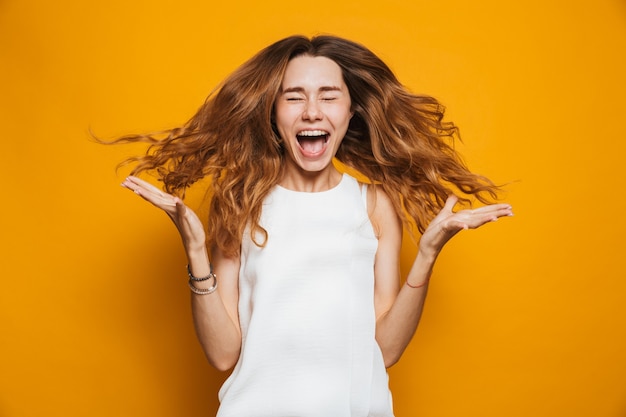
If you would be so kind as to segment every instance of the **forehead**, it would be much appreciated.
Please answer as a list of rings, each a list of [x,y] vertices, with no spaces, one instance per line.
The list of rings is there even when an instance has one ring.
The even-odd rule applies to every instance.
[[[329,58],[318,56],[314,57],[305,55],[293,58],[288,64],[283,78],[282,89],[298,87],[305,88],[334,87],[345,88],[341,69],[338,64]]]

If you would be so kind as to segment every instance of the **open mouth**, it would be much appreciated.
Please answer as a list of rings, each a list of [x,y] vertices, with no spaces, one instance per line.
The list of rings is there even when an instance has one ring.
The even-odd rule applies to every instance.
[[[325,131],[321,130],[308,130],[296,133],[296,138],[300,147],[304,153],[309,154],[318,154],[324,150],[329,138],[329,133]]]

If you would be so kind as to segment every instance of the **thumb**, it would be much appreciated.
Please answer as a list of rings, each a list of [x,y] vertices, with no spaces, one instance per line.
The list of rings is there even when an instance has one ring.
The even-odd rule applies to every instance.
[[[448,214],[453,212],[453,207],[457,204],[458,200],[457,196],[453,194],[452,194],[450,195],[449,195],[446,201],[439,214],[443,216],[447,216]]]
[[[179,219],[180,219],[185,215],[186,211],[186,207],[184,203],[177,197],[173,197],[174,209],[176,210],[172,211],[171,209],[165,211],[168,216],[174,223],[178,227],[179,223]]]
[[[175,197],[174,200],[176,207],[177,214],[180,216],[184,216],[186,214],[187,208],[183,201],[178,197]]]
[[[444,210],[445,209],[452,211],[452,210],[457,203],[458,202],[458,198],[456,195],[452,194],[450,195],[449,195],[444,206]]]

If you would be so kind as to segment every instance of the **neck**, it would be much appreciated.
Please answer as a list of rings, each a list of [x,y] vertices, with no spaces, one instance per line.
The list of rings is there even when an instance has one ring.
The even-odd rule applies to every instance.
[[[342,175],[332,164],[322,171],[314,172],[306,171],[299,169],[294,169],[286,168],[281,180],[279,181],[279,185],[289,190],[301,192],[321,192],[329,190],[337,186],[341,180]]]

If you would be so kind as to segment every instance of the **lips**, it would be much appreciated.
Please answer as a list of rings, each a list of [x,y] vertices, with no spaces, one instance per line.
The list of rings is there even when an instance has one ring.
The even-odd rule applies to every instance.
[[[322,153],[325,149],[328,142],[329,132],[322,130],[304,130],[297,133],[296,136],[299,146],[304,154],[308,156],[314,156]]]

